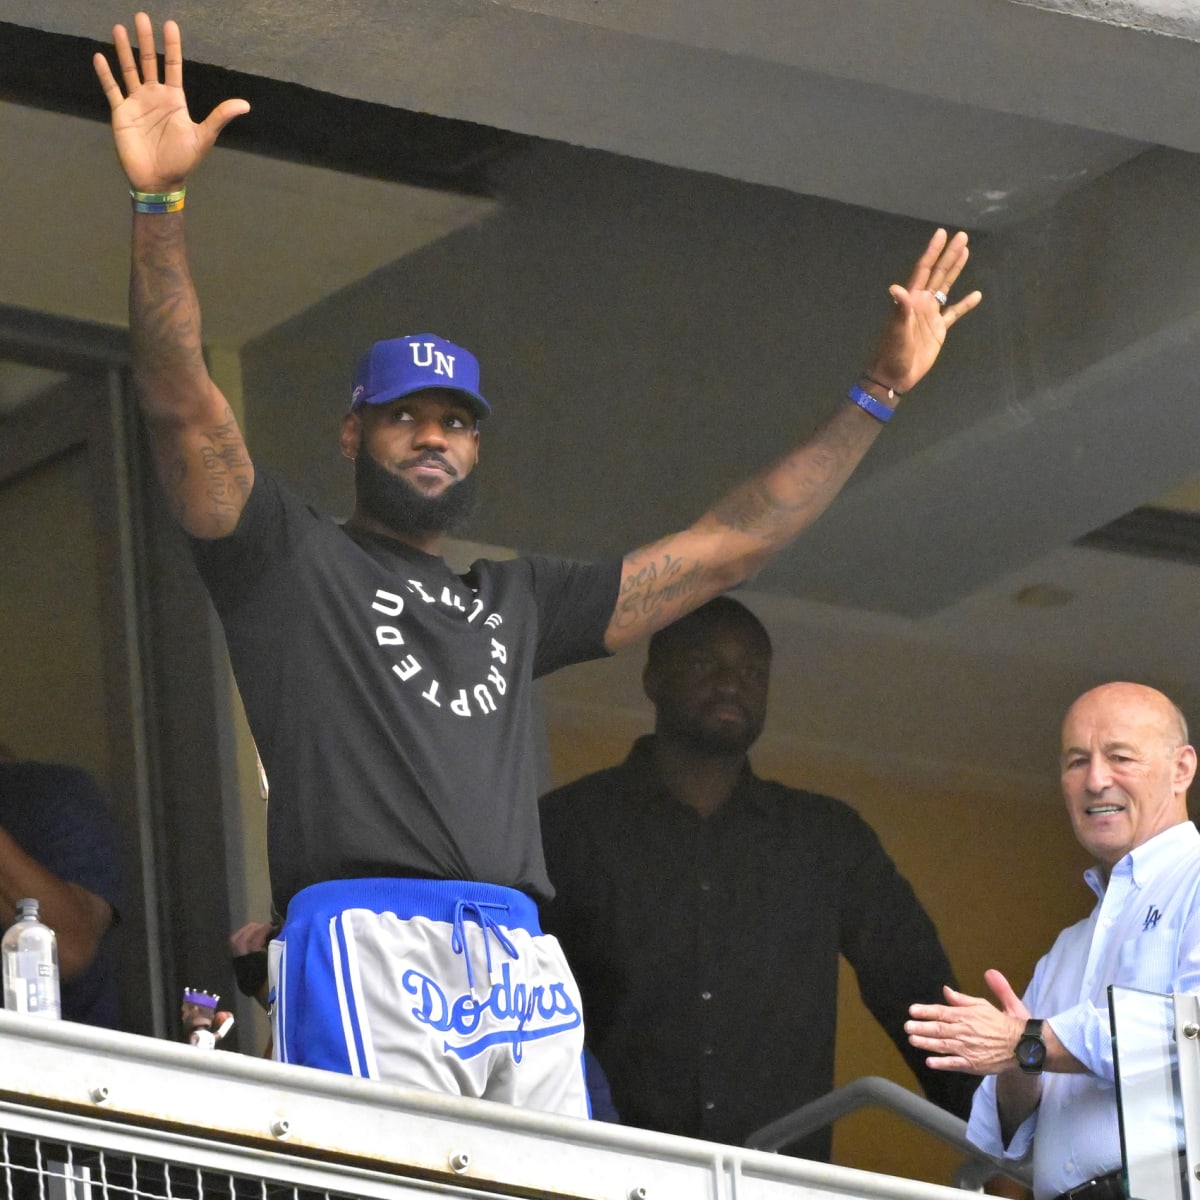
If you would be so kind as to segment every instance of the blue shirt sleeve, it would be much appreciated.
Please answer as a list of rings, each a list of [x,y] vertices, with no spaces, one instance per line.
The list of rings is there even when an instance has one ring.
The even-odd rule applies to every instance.
[[[0,823],[25,852],[63,881],[80,885],[105,900],[112,908],[116,919],[121,905],[120,845],[116,827],[101,789],[89,774],[77,768],[54,764],[23,762],[0,766]]]

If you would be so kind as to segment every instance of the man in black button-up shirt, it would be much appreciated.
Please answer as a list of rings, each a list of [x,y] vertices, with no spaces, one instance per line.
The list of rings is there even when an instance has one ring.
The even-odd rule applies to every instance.
[[[833,1084],[839,953],[855,968],[864,1001],[916,1073],[931,1100],[965,1117],[975,1081],[928,1070],[903,1033],[908,1007],[919,996],[936,1003],[953,974],[929,917],[869,826],[843,802],[756,778],[746,758],[765,720],[771,648],[766,630],[741,603],[721,596],[654,636],[644,676],[645,691],[656,708],[656,735],[639,739],[624,764],[585,777],[542,798],[542,817],[547,866],[557,897],[543,908],[544,927],[559,937],[582,991],[589,1044],[607,1073],[617,1111],[626,1124],[739,1145],[760,1126],[828,1092]],[[827,1159],[831,1138],[826,1130],[796,1144],[790,1152]]]

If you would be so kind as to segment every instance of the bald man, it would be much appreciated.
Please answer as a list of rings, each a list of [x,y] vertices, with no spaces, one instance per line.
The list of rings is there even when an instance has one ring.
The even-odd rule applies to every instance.
[[[1107,989],[1111,984],[1159,993],[1200,991],[1200,835],[1188,817],[1186,797],[1198,764],[1181,712],[1164,694],[1141,684],[1110,683],[1085,693],[1068,709],[1062,731],[1061,781],[1068,814],[1077,839],[1097,862],[1084,876],[1099,900],[1090,916],[1061,933],[1021,999],[998,970],[984,976],[998,1003],[946,989],[944,1005],[912,1004],[906,1030],[913,1046],[929,1053],[929,1067],[986,1076],[976,1093],[967,1136],[988,1153],[1020,1160],[1032,1153],[1035,1200],[1124,1200]]]

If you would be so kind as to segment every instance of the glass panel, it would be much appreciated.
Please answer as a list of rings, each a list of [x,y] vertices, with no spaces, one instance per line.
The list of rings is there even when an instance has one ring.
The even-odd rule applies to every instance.
[[[1173,997],[1114,986],[1109,989],[1123,1163],[1130,1200],[1181,1200],[1188,1195],[1181,1168],[1184,1140]]]
[[[99,552],[92,517],[92,497],[87,450],[80,446],[0,485],[0,563],[4,563],[4,585],[0,592],[0,626],[5,632],[0,658],[4,686],[0,696],[0,739],[15,757],[65,763],[85,768],[112,794],[113,773],[108,735],[108,701],[105,687],[103,649],[115,634],[103,626],[100,603]]]

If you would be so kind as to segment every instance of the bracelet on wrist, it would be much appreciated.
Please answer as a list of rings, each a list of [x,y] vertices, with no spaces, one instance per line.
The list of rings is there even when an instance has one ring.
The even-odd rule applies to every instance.
[[[889,421],[893,414],[893,409],[869,394],[856,383],[851,386],[847,393],[847,398],[870,415],[882,423]]]
[[[882,389],[886,392],[888,401],[901,397],[905,394],[901,392],[890,385],[886,384],[870,375],[863,373],[859,378],[864,381]]]
[[[135,213],[162,214],[178,212],[184,208],[185,202],[186,188],[182,187],[174,191],[153,193],[139,191],[131,187],[130,192]]]

